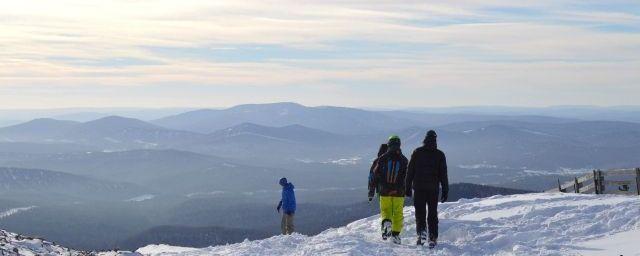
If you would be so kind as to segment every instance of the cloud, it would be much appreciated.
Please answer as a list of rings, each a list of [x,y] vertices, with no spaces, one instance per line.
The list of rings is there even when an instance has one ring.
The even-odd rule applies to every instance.
[[[493,99],[490,95],[508,91],[516,99],[525,99],[532,88],[550,88],[560,96],[577,89],[596,91],[600,87],[611,88],[610,93],[598,99],[577,95],[571,103],[545,97],[525,102],[536,105],[585,103],[617,104],[630,93],[640,93],[640,89],[630,87],[640,81],[634,70],[640,70],[640,17],[638,4],[630,1],[604,5],[597,1],[461,1],[454,3],[435,1],[250,1],[151,0],[83,1],[70,0],[52,1],[24,0],[0,2],[0,76],[0,87],[12,89],[12,99],[0,94],[0,101],[6,104],[31,104],[39,98],[57,96],[50,88],[66,88],[79,94],[58,104],[85,104],[94,91],[140,87],[145,89],[130,97],[150,100],[171,98],[160,93],[169,85],[191,89],[181,96],[199,98],[199,90],[217,91],[213,99],[220,100],[240,90],[279,90],[279,94],[261,94],[259,101],[280,100],[276,95],[288,95],[293,100],[351,105],[352,95],[370,95],[363,105],[391,105],[382,88],[393,87],[400,91],[398,96],[407,99],[396,105],[416,105],[424,104],[412,96],[438,88],[485,88],[477,99],[484,102],[441,94],[449,100],[430,101],[430,104],[464,104],[470,101],[489,104],[509,103],[504,99]],[[347,96],[343,97],[311,95],[327,88]],[[304,88],[307,92],[291,88]]]

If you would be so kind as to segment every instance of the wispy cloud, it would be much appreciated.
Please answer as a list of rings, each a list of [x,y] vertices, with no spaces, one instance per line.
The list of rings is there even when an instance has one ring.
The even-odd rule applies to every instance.
[[[455,3],[436,1],[249,1],[150,0],[80,1],[71,0],[49,1],[0,1],[0,91],[0,107],[25,107],[72,106],[90,104],[134,105],[141,104],[174,105],[226,105],[252,101],[292,100],[310,104],[387,105],[525,104],[530,105],[566,104],[635,104],[630,95],[639,95],[640,44],[640,3],[621,1],[604,4],[599,1],[459,1]],[[541,88],[553,96],[530,98],[534,88]],[[72,91],[73,95],[60,96],[59,90]],[[253,98],[233,98],[243,92]],[[394,90],[395,98],[387,97],[387,90]],[[353,100],[359,95],[367,95],[365,100]],[[124,89],[129,93],[126,97],[118,97]],[[100,99],[107,97],[115,97],[109,101]],[[317,92],[330,91],[330,95]]]

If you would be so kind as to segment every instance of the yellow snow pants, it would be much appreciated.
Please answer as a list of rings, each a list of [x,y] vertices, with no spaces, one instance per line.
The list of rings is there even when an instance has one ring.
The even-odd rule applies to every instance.
[[[392,222],[392,232],[401,232],[403,227],[403,217],[404,197],[388,196],[380,196],[380,203],[381,219],[384,221],[386,218]]]

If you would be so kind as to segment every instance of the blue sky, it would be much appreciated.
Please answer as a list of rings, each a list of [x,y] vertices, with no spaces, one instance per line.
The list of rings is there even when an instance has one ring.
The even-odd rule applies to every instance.
[[[640,1],[358,1],[217,1],[183,0],[45,1],[0,1],[0,108],[103,107],[218,107],[246,103],[293,101],[309,105],[335,105],[369,107],[419,107],[481,105],[544,106],[553,105],[638,105],[637,96],[640,92]]]

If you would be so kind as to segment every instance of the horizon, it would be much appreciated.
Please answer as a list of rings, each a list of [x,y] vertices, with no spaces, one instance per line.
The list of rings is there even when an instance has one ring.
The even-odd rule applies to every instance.
[[[293,101],[274,101],[272,102],[266,102],[252,103],[248,102],[221,106],[187,106],[189,105],[179,106],[153,107],[149,106],[83,106],[55,107],[47,108],[0,108],[0,111],[53,111],[57,110],[61,111],[66,110],[166,110],[171,109],[180,110],[221,110],[246,105],[259,105],[286,104],[290,103],[312,108],[317,107],[341,107],[368,110],[404,110],[408,111],[415,110],[434,110],[457,109],[468,109],[477,108],[481,109],[494,108],[529,109],[577,108],[579,109],[598,108],[603,109],[640,108],[640,104],[612,105],[552,105],[536,106],[514,105],[460,105],[438,106],[386,106],[368,105],[360,106],[338,105],[311,105]]]
[[[188,0],[177,3],[170,1],[87,1],[69,0],[50,2],[26,1],[0,3],[0,15],[7,18],[0,23],[0,46],[5,50],[0,56],[0,109],[92,107],[221,107],[237,105],[250,99],[255,102],[274,102],[293,101],[312,106],[325,105],[397,108],[491,105],[533,107],[560,105],[589,105],[612,106],[638,104],[635,95],[640,95],[640,12],[640,5],[632,0],[609,3],[577,1],[519,2],[501,0],[489,3],[465,2],[452,3],[426,2],[359,1],[347,3],[304,1],[249,2]]]
[[[161,108],[144,108],[140,107],[120,108],[99,107],[89,108],[80,107],[76,108],[30,109],[0,109],[0,127],[7,127],[21,124],[41,119],[60,120],[66,120],[84,123],[102,119],[108,117],[123,117],[148,122],[152,122],[163,119],[199,111],[224,111],[243,106],[254,106],[255,110],[270,105],[279,105],[284,108],[295,106],[308,109],[326,108],[351,109],[367,111],[373,113],[393,113],[397,112],[430,114],[444,116],[470,115],[492,117],[539,117],[558,118],[577,121],[623,121],[633,123],[640,122],[636,116],[640,111],[640,106],[636,105],[620,106],[591,106],[587,105],[531,107],[505,106],[463,106],[441,107],[413,107],[398,108],[386,107],[355,107],[330,105],[310,106],[294,102],[275,102],[271,103],[250,103],[218,108],[179,107]]]

